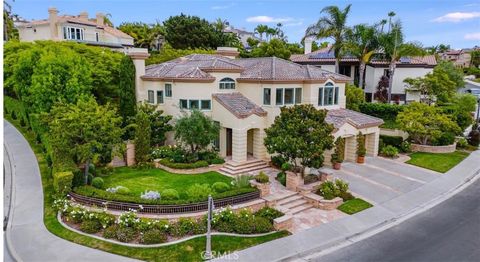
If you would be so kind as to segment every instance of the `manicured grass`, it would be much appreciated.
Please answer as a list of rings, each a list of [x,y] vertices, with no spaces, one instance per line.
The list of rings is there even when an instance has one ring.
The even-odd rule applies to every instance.
[[[161,192],[166,189],[176,189],[179,193],[180,199],[187,199],[186,189],[195,184],[207,184],[211,185],[216,182],[223,182],[230,185],[232,178],[222,175],[217,172],[210,172],[199,174],[190,175],[182,174],[173,174],[157,168],[145,169],[139,169],[127,167],[121,167],[114,170],[113,174],[103,177],[105,183],[103,187],[107,188],[119,186],[123,186],[129,188],[132,194],[138,196],[147,190],[151,190]]]
[[[451,153],[432,153],[416,152],[409,155],[412,158],[405,163],[414,165],[432,170],[439,172],[444,173],[451,169],[467,157],[469,153],[462,151],[458,151]]]
[[[200,238],[194,239],[175,245],[157,248],[132,248],[110,243],[81,235],[64,228],[57,220],[55,211],[52,207],[54,192],[52,182],[52,177],[46,163],[45,157],[40,145],[35,143],[35,135],[30,131],[20,125],[18,120],[12,120],[9,115],[4,117],[17,128],[22,133],[29,143],[33,150],[37,158],[41,173],[42,182],[44,193],[44,221],[45,225],[50,232],[57,236],[75,243],[112,253],[147,261],[202,261],[201,253],[205,248],[205,238]],[[279,238],[287,236],[288,232],[281,231],[267,236],[250,238],[222,236],[212,236],[212,250],[220,253],[229,251],[230,252],[243,249]],[[59,255],[61,256],[62,251],[58,250]]]
[[[354,198],[356,199],[349,200],[345,202],[337,208],[343,212],[351,215],[361,211],[369,208],[373,206],[373,205],[364,200],[359,198]]]

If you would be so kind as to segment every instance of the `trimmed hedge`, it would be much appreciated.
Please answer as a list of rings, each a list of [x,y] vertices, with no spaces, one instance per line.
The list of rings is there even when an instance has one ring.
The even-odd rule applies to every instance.
[[[69,172],[59,172],[53,173],[53,185],[56,192],[61,194],[64,195],[71,191],[72,184],[73,178],[74,176],[72,172],[68,171]]]
[[[398,113],[402,111],[404,106],[400,105],[393,104],[379,103],[362,103],[359,107],[361,113],[362,113],[380,118],[385,120],[386,119],[396,119]]]
[[[201,160],[193,163],[175,163],[170,161],[170,160],[166,158],[161,160],[160,159],[160,164],[161,164],[168,167],[176,169],[193,169],[197,168],[208,167],[209,165],[210,164],[206,161]]]
[[[380,139],[382,140],[384,145],[386,146],[390,145],[395,147],[400,148],[402,147],[403,138],[399,136],[392,136],[380,135]]]
[[[108,192],[103,190],[97,189],[91,186],[83,186],[74,188],[73,192],[84,196],[97,198],[112,201],[126,202],[130,203],[139,204],[163,204],[167,205],[176,204],[186,204],[199,202],[194,200],[188,200],[184,199],[172,200],[163,199],[157,200],[142,199],[140,196],[126,195],[117,194]],[[256,191],[258,190],[255,188],[248,187],[246,188],[234,188],[228,191],[221,193],[213,193],[212,196],[215,199],[220,199],[233,196],[244,194]],[[206,201],[206,199],[200,201]]]

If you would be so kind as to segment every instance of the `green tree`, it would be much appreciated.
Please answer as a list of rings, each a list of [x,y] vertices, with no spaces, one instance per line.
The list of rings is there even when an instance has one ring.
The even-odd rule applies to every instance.
[[[333,38],[333,43],[332,47],[334,52],[335,60],[335,72],[339,74],[339,63],[342,56],[342,52],[344,52],[344,50],[348,28],[347,25],[347,18],[352,4],[348,4],[342,11],[336,6],[328,6],[322,9],[321,12],[325,16],[320,17],[318,21],[314,24],[310,26],[306,29],[305,37],[316,37],[317,39],[328,38]]]
[[[215,26],[206,20],[199,17],[186,15],[182,13],[181,15],[172,16],[163,22],[165,30],[165,39],[173,48],[178,49],[198,48],[207,49],[214,49],[217,47],[222,45],[221,40],[223,32],[216,30]]]
[[[447,75],[449,80],[453,81],[455,84],[455,88],[460,88],[464,86],[465,84],[464,80],[464,75],[462,69],[456,67],[452,62],[448,61],[442,61],[444,60],[437,62],[437,64],[434,68],[433,73],[443,74]]]
[[[277,39],[273,39],[268,42],[263,42],[257,47],[253,48],[253,49],[250,54],[251,57],[271,57],[273,56],[285,59],[289,59],[291,54],[291,53],[287,45],[283,40]]]
[[[195,154],[197,152],[209,146],[212,142],[218,138],[220,129],[219,125],[215,122],[209,117],[205,115],[201,112],[197,110],[194,110],[189,113],[185,113],[181,118],[177,119],[174,127],[175,135],[175,139],[178,139],[181,143],[189,148],[191,153]]]
[[[249,46],[250,47],[252,48],[257,47],[260,42],[260,41],[254,38],[249,37],[247,40],[247,42]]]
[[[350,54],[354,56],[359,59],[360,63],[359,68],[359,79],[358,86],[363,88],[364,82],[364,77],[366,66],[370,61],[373,55],[378,48],[379,44],[377,37],[377,30],[375,26],[371,26],[363,24],[359,24],[354,26],[351,30],[347,30],[347,40],[345,46],[346,51]]]
[[[14,40],[18,40],[19,38],[19,33],[17,28],[16,30],[14,23],[14,19],[18,18],[18,16],[12,13],[12,8],[10,4],[6,1],[4,0],[3,16],[4,26],[4,41]]]
[[[397,115],[397,121],[400,129],[408,133],[411,138],[417,143],[423,145],[430,144],[437,139],[441,137],[442,134],[448,132],[453,133],[457,133],[461,130],[456,123],[446,114],[442,113],[440,108],[417,102],[413,102],[404,108],[404,110]]]
[[[176,49],[172,48],[172,46],[167,43],[163,45],[159,52],[160,53],[153,53],[146,61],[146,65],[162,63],[168,61],[184,56],[192,54],[213,54],[216,52],[212,50],[199,49],[201,48],[193,49]]]
[[[365,95],[363,89],[360,88],[353,85],[347,84],[346,85],[345,91],[346,99],[346,105],[347,109],[350,109],[356,111],[360,111],[359,107],[360,105],[361,104],[365,102]]]
[[[140,165],[146,163],[150,160],[151,144],[151,136],[152,132],[149,118],[147,114],[139,109],[135,117],[135,157],[136,163]]]
[[[304,52],[304,48],[298,43],[286,43],[287,47],[289,50],[291,54],[303,54]]]
[[[151,146],[160,146],[164,144],[166,137],[166,133],[173,130],[173,127],[168,123],[172,120],[172,116],[168,115],[164,115],[162,110],[158,110],[158,105],[153,105],[146,103],[139,103],[138,106],[138,110],[144,112],[148,117],[150,125],[151,133],[150,138]]]
[[[282,107],[280,115],[276,117],[274,123],[269,128],[265,129],[266,135],[264,142],[269,154],[278,154],[286,160],[293,166],[295,170],[300,171],[303,178],[306,167],[319,168],[323,165],[324,158],[323,154],[325,150],[332,149],[334,142],[334,138],[331,134],[334,129],[332,125],[325,122],[327,110],[319,110],[311,105],[296,105],[292,107]]]
[[[471,57],[471,61],[470,66],[473,67],[478,68],[480,65],[480,50],[475,50],[470,53]]]
[[[42,113],[41,117],[44,123],[48,125],[48,133],[47,133],[49,144],[52,148],[54,153],[54,160],[67,157],[85,165],[85,183],[87,179],[90,162],[97,160],[105,149],[119,148],[122,144],[121,137],[123,133],[121,126],[122,119],[117,115],[116,110],[108,104],[104,106],[99,105],[92,96],[88,98],[78,100],[76,104],[60,103],[56,103],[52,108],[50,113]]]
[[[135,116],[136,112],[136,106],[135,83],[135,67],[130,57],[126,56],[122,59],[120,68],[119,93],[119,112],[122,117],[123,121],[123,125],[125,126],[129,118]]]
[[[260,38],[263,42],[263,34],[266,33],[269,27],[266,25],[260,24],[253,30],[260,35]]]
[[[134,38],[135,47],[143,48],[147,48],[150,50],[156,49],[156,44],[158,39],[165,34],[164,28],[161,24],[157,22],[152,24],[148,24],[141,22],[123,22],[118,28],[118,29]]]

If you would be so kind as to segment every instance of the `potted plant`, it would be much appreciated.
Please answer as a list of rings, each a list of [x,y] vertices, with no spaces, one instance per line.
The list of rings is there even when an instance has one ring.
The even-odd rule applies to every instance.
[[[365,163],[366,148],[365,145],[365,138],[364,136],[360,131],[357,137],[357,151],[356,149],[357,157],[357,163],[361,163],[361,164]]]
[[[341,166],[341,162],[342,163],[344,159],[344,155],[345,147],[344,140],[342,137],[338,137],[335,142],[335,147],[334,152],[332,155],[331,161],[334,169],[336,170],[340,170]]]

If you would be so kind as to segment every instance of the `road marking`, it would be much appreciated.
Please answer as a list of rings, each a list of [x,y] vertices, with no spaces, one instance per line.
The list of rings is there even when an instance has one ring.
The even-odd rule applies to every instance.
[[[418,179],[405,175],[391,171],[386,169],[369,164],[365,164],[365,166],[367,166],[371,168],[376,169],[383,172],[399,177],[412,181],[417,182],[423,184],[427,183],[426,182],[426,181]]]

